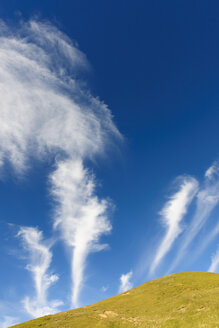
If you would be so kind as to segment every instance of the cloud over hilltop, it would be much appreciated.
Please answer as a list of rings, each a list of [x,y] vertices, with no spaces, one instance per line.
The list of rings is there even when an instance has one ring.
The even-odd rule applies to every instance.
[[[131,281],[133,274],[133,272],[131,271],[125,274],[123,274],[120,276],[120,280],[119,293],[122,293],[132,288],[133,288],[133,283]]]

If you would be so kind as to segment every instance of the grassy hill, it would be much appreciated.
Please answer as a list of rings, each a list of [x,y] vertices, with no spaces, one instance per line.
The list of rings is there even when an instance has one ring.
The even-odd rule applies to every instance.
[[[14,326],[17,328],[34,328],[38,327],[53,328],[93,328],[97,327],[102,328],[120,328],[143,327],[154,328],[167,327],[176,328],[181,327],[185,328],[206,327],[219,328],[219,274],[202,272],[185,272],[166,276],[146,283],[127,292],[86,307],[36,319],[31,321]]]

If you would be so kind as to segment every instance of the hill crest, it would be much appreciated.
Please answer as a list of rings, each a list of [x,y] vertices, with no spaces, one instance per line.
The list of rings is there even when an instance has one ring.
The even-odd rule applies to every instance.
[[[97,327],[102,328],[122,328],[143,327],[147,328],[180,327],[186,328],[205,327],[219,327],[219,274],[206,272],[200,272],[194,271],[174,274],[165,276],[145,283],[126,292],[94,304],[81,308],[47,316],[33,320],[12,327],[16,328],[36,328],[40,327],[51,328],[93,328]]]

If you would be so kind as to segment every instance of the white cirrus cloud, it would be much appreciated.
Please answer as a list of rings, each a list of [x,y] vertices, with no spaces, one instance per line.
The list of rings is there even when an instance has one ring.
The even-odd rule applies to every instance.
[[[83,166],[81,160],[76,161],[69,160],[57,163],[57,169],[51,175],[52,192],[57,202],[56,213],[55,227],[60,229],[63,239],[72,250],[72,277],[73,283],[72,302],[73,306],[78,306],[78,299],[82,284],[86,259],[90,252],[99,251],[105,248],[106,244],[100,244],[99,241],[101,235],[111,232],[111,225],[107,217],[107,211],[109,204],[106,200],[100,200],[95,194],[95,184],[94,177]]]
[[[216,253],[212,256],[211,261],[211,263],[209,267],[208,272],[212,272],[219,273],[219,248],[218,248]]]
[[[109,288],[108,284],[107,286],[102,286],[100,290],[101,290],[101,292],[105,293]]]
[[[53,284],[58,280],[58,276],[54,274],[49,274],[48,270],[49,270],[51,264],[52,258],[52,254],[50,249],[50,245],[45,241],[43,239],[42,231],[40,231],[36,228],[30,227],[21,227],[18,233],[18,237],[20,237],[24,248],[28,253],[28,258],[29,262],[25,268],[31,273],[34,283],[36,293],[35,297],[31,299],[27,297],[23,300],[24,306],[27,312],[33,317],[37,317],[57,312],[59,306],[62,305],[62,302],[57,300],[52,301],[48,301],[47,295],[49,287]]]
[[[177,255],[171,267],[171,270],[176,266],[185,254],[190,245],[206,223],[210,217],[212,213],[215,208],[219,203],[219,167],[216,162],[210,167],[209,167],[205,174],[205,178],[204,185],[200,190],[197,195],[196,202],[196,208],[195,213],[183,236],[181,246]],[[208,243],[214,238],[218,228],[216,228],[215,231],[210,233],[206,238],[206,242],[203,240],[203,247],[207,246]]]
[[[110,231],[111,227],[106,215],[106,211],[109,206],[109,202],[98,198],[95,194],[95,177],[85,167],[84,160],[93,160],[95,155],[104,153],[106,146],[113,144],[114,140],[122,140],[121,135],[113,122],[111,112],[103,102],[91,95],[80,78],[82,70],[89,66],[86,57],[70,39],[55,27],[49,23],[31,20],[27,23],[22,23],[19,28],[13,29],[1,22],[0,28],[0,165],[3,169],[4,165],[10,163],[16,173],[21,176],[30,168],[33,160],[56,160],[56,169],[50,176],[52,194],[57,202],[55,211],[54,226],[58,228],[64,241],[72,251],[72,267],[73,293],[72,297],[74,304],[78,304],[78,299],[83,280],[87,255],[92,251],[104,248],[97,242],[102,234]]]
[[[1,318],[0,321],[1,328],[7,328],[11,326],[16,324],[18,322],[17,318],[16,318],[9,316],[3,316],[2,320]]]
[[[51,153],[55,154],[59,152],[73,158],[77,156],[83,157],[91,157],[95,154],[103,151],[109,135],[121,136],[112,121],[111,113],[105,104],[90,95],[88,91],[83,89],[79,80],[77,71],[82,64],[86,65],[85,56],[72,44],[69,39],[54,27],[47,24],[32,21],[25,25],[14,35],[4,30],[2,36],[0,32],[0,122],[0,163],[4,164],[4,160],[9,160],[17,172],[22,172],[28,165],[28,159],[35,157],[45,159]]]
[[[187,212],[188,207],[196,194],[198,189],[198,184],[197,180],[189,176],[180,178],[180,182],[179,189],[175,194],[173,194],[164,206],[160,213],[162,219],[162,223],[166,228],[166,233],[159,246],[156,253],[149,272],[153,273],[156,268],[167,253],[168,253],[177,237],[179,236],[183,229],[180,224],[183,218]]]
[[[133,272],[131,271],[129,272],[121,275],[120,280],[119,293],[122,293],[132,288],[133,288],[133,283],[131,281],[133,274]]]
[[[207,247],[210,243],[212,243],[219,234],[219,222],[217,225],[212,228],[210,232],[207,233],[205,238],[203,239],[202,240],[201,245],[200,242],[198,246],[193,256],[194,256],[194,258],[200,255]]]
[[[219,175],[219,165],[218,161],[216,161],[206,170],[205,175],[205,176],[208,180],[215,179],[215,177]]]

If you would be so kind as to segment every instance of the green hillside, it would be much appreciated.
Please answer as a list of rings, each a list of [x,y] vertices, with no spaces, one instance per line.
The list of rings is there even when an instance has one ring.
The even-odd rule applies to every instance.
[[[166,276],[146,283],[129,291],[98,303],[82,308],[61,313],[55,315],[47,316],[14,326],[17,328],[33,328],[37,327],[54,328],[93,328],[97,327],[102,328],[116,328],[147,327],[151,328],[166,327],[181,327],[185,328],[206,327],[219,328],[219,274],[202,272],[185,272]]]

